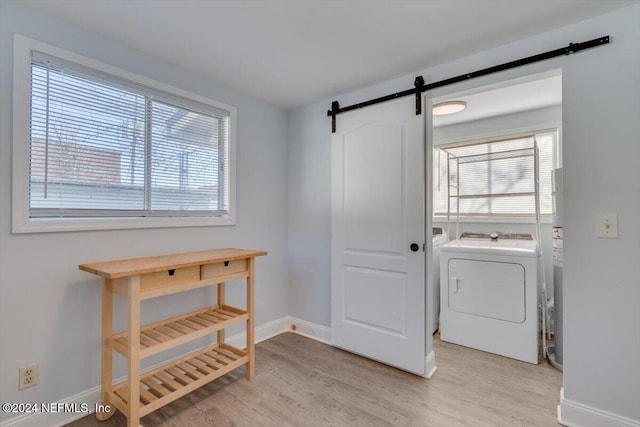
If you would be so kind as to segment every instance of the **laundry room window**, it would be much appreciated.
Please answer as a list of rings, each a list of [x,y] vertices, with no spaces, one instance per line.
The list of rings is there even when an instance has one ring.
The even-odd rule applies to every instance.
[[[551,174],[554,164],[554,152],[557,142],[557,129],[536,133],[530,136],[437,147],[434,153],[434,217],[439,218],[446,217],[449,211],[454,218],[459,212],[460,217],[479,218],[513,217],[535,218],[535,197],[529,195],[535,191],[535,181],[533,149],[535,140],[538,150],[539,195],[541,216],[548,216],[552,215]],[[455,159],[465,159],[464,165],[458,163]]]
[[[14,165],[20,187],[14,188],[14,196],[22,215],[14,215],[14,228],[40,231],[78,229],[129,228],[190,225],[232,224],[232,167],[235,109],[212,100],[57,49],[24,38],[16,39],[17,48],[23,50],[21,59],[29,61],[26,79],[28,118],[24,120],[25,111],[16,111],[19,116],[14,135],[21,164]]]

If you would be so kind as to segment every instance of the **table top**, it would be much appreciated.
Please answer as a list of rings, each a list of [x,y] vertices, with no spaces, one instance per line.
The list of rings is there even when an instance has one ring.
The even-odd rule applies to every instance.
[[[79,265],[79,269],[109,279],[113,279],[173,269],[244,259],[267,255],[266,251],[229,248],[218,249],[184,253],[129,259],[85,264]]]

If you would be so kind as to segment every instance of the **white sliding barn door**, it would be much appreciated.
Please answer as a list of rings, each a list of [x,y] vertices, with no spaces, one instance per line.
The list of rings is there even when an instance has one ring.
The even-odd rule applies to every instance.
[[[425,253],[423,249],[425,235],[424,200],[424,115],[415,115],[415,98],[407,97],[339,115],[337,119],[337,130],[332,141],[332,344],[338,347],[420,375],[425,374]]]

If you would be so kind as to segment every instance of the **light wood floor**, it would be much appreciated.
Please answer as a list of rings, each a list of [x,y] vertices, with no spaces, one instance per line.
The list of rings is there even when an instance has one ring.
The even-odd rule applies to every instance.
[[[537,366],[443,342],[436,336],[434,340],[438,370],[430,381],[291,333],[284,333],[257,345],[257,371],[254,381],[245,380],[243,367],[141,419],[144,427],[291,426],[492,426],[556,426],[556,411],[562,379],[561,374],[544,361]],[[68,425],[75,427],[99,426],[103,427],[126,426],[126,418],[117,412],[110,420],[98,423],[93,414]]]

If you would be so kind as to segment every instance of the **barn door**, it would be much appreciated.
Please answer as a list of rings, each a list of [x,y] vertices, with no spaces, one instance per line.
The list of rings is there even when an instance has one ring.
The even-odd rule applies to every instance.
[[[332,342],[338,347],[420,375],[425,374],[425,319],[424,184],[424,114],[416,117],[414,97],[406,97],[340,115],[332,142]]]

